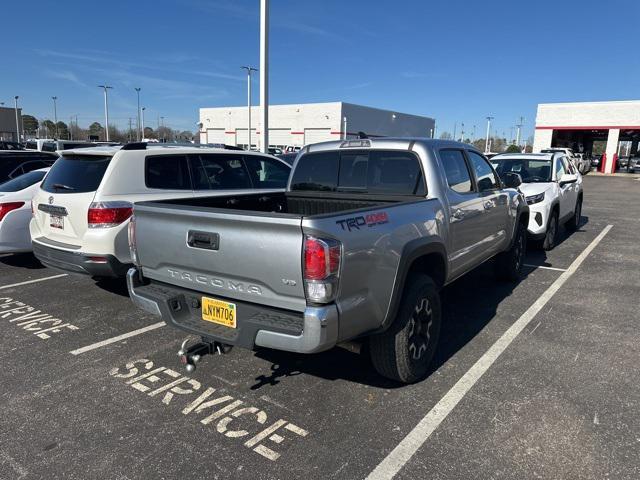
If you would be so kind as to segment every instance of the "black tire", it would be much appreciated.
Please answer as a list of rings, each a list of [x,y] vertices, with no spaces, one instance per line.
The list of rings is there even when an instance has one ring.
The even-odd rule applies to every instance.
[[[551,250],[555,247],[558,235],[559,224],[558,215],[558,211],[554,209],[547,225],[547,229],[545,235],[542,245],[543,250],[547,251]]]
[[[406,280],[408,287],[404,294],[397,314],[392,324],[385,332],[371,336],[369,340],[370,354],[373,366],[379,374],[389,379],[405,383],[414,383],[422,379],[427,375],[430,362],[435,352],[440,334],[441,322],[441,309],[440,298],[437,286],[430,277],[421,274],[412,276]]]
[[[516,236],[510,249],[498,255],[495,261],[495,272],[498,279],[509,281],[516,281],[520,279],[522,274],[522,268],[524,261],[524,257],[526,253],[527,233],[525,225],[519,222],[516,232]]]
[[[582,199],[583,198],[579,197],[575,207],[574,214],[571,219],[566,224],[567,228],[571,231],[576,231],[580,227],[581,219],[582,203]]]

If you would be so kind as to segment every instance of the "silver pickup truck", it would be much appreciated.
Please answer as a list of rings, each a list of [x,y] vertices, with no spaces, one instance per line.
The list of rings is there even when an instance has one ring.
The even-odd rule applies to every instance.
[[[425,376],[438,341],[441,319],[439,289],[487,260],[494,259],[497,273],[505,279],[518,279],[525,250],[529,209],[517,188],[521,180],[515,173],[501,180],[485,157],[470,145],[450,141],[382,138],[339,141],[306,146],[298,154],[285,192],[142,202],[135,205],[129,233],[134,268],[128,271],[128,288],[134,304],[163,318],[171,325],[199,336],[212,352],[233,345],[250,349],[262,347],[309,354],[329,349],[341,342],[367,338],[373,365],[381,375],[402,382],[416,382]],[[201,357],[182,348],[182,361],[191,364]]]

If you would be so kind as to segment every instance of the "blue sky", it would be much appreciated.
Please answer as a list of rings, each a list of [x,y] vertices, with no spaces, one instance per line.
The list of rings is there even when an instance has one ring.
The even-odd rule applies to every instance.
[[[532,134],[537,102],[637,99],[639,94],[640,65],[635,56],[640,3],[636,0],[599,2],[568,0],[517,2],[505,0],[467,1],[387,0],[271,0],[271,54],[270,97],[272,103],[344,101],[437,118],[438,132],[453,130],[454,122],[464,122],[467,133],[477,124],[477,136],[483,136],[486,114],[494,115],[497,132],[508,136],[519,115],[526,117],[525,137]],[[35,0],[3,3],[0,36],[4,61],[0,76],[0,101],[12,106],[14,95],[19,95],[24,112],[40,117],[53,117],[51,96],[58,96],[58,117],[68,123],[70,115],[78,115],[80,125],[103,120],[102,93],[96,86],[105,82],[112,86],[110,105],[111,119],[123,128],[136,113],[135,87],[141,87],[142,104],[147,107],[146,123],[153,126],[161,114],[169,127],[195,130],[199,106],[246,105],[246,80],[240,65],[259,65],[259,0],[152,0],[99,2]],[[256,80],[254,102],[258,100]]]

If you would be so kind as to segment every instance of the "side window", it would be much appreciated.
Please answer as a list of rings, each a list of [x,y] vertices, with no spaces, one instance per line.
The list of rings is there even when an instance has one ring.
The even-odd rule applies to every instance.
[[[449,187],[456,192],[461,193],[468,193],[473,191],[473,186],[469,170],[462,151],[460,150],[441,150],[440,155]]]
[[[291,191],[336,191],[338,173],[339,155],[334,152],[317,152],[303,155],[299,160],[296,168],[294,171],[291,186]]]
[[[194,190],[215,190],[238,189],[251,189],[251,182],[242,161],[242,155],[208,154],[190,156],[191,167],[193,178]]]
[[[566,172],[564,162],[564,158],[561,157],[556,159],[555,171],[556,173],[556,180],[559,181],[563,174]]]
[[[254,155],[246,155],[244,159],[254,187],[262,189],[285,188],[288,180],[291,168],[281,162],[271,158]]]
[[[8,175],[10,179],[11,178],[15,178],[25,173],[24,167],[25,169],[26,164],[23,164],[15,169]]]
[[[160,155],[158,156],[147,156],[145,163],[145,185],[149,188],[172,190],[191,190],[191,183],[189,177],[189,172],[187,163],[187,159],[185,155]]]
[[[487,160],[480,155],[469,150],[467,153],[471,162],[472,167],[475,172],[479,191],[485,191],[499,188],[500,184],[496,175]]]
[[[367,185],[368,193],[377,194],[400,195],[426,195],[426,188],[418,157],[411,152],[374,150],[370,154],[367,178]]]

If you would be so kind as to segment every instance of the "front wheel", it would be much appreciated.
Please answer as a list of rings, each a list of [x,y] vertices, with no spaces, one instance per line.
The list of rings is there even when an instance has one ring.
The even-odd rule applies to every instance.
[[[556,245],[558,230],[558,211],[553,211],[548,223],[547,228],[542,247],[546,251],[552,250]]]
[[[525,225],[519,222],[515,234],[516,236],[510,249],[498,255],[495,262],[495,269],[496,275],[500,280],[515,281],[520,280],[524,258],[526,251],[526,245],[527,231]]]
[[[436,285],[430,277],[421,274],[413,276],[407,279],[408,289],[403,296],[401,304],[392,325],[385,332],[371,336],[369,340],[370,354],[373,366],[380,375],[393,380],[405,383],[413,383],[419,381],[427,375],[430,362],[435,352],[439,337],[441,325],[441,309],[439,293]]]

